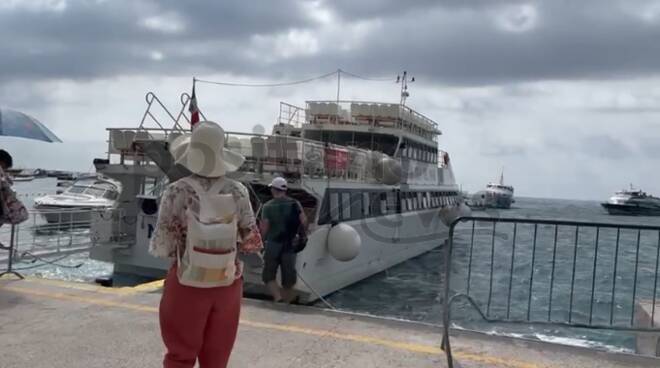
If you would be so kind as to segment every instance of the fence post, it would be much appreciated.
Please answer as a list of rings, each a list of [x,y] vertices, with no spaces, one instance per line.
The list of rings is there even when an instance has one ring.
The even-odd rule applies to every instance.
[[[450,270],[453,240],[453,235],[455,224],[458,222],[456,221],[450,224],[448,238],[445,243],[445,269],[443,311],[443,335],[441,347],[445,352],[446,355],[448,368],[453,368],[453,359],[451,351],[449,332],[450,328]]]
[[[0,277],[1,277],[7,274],[12,274],[16,276],[20,279],[24,279],[24,277],[19,273],[13,270],[14,253],[15,247],[16,229],[16,225],[11,225],[10,246],[4,246],[0,245],[0,249],[8,250],[8,262],[6,271],[0,273]]]

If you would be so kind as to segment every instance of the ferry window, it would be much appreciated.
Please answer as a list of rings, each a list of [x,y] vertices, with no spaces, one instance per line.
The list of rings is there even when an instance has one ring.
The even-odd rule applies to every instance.
[[[363,217],[363,208],[362,197],[361,193],[352,193],[350,194],[351,200],[351,210],[350,208],[351,215],[353,219],[358,219]]]
[[[369,194],[370,198],[370,211],[372,215],[378,215],[382,214],[381,209],[381,194],[376,192],[373,192]]]
[[[420,208],[425,208],[424,202],[424,198],[423,193],[419,192],[418,194],[417,192],[417,196]]]
[[[341,209],[342,215],[342,220],[346,220],[351,219],[351,208],[350,193],[342,193]]]
[[[386,193],[381,193],[380,196],[380,213],[383,214],[387,214],[387,198]]]
[[[380,134],[373,134],[374,144],[374,149],[378,150],[388,155],[393,155],[397,147],[398,142],[398,138],[396,136]]]
[[[335,221],[339,219],[339,194],[337,193],[331,193],[330,196],[330,220],[335,220]]]
[[[411,192],[407,192],[406,195],[406,199],[408,211],[410,211],[414,210],[414,206],[412,196],[415,194]]]
[[[370,200],[369,193],[365,193],[367,192],[363,193],[362,194],[363,199],[362,197],[363,204],[362,202],[363,209],[363,213],[364,217],[368,217],[370,214]]]
[[[398,206],[398,197],[396,192],[392,191],[388,192],[387,193],[387,214],[396,213]]]

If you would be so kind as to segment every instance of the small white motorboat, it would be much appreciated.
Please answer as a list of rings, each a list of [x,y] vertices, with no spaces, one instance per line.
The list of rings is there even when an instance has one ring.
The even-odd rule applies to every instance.
[[[91,212],[95,210],[103,210],[114,207],[121,191],[121,184],[114,180],[101,176],[81,177],[60,194],[47,195],[47,196],[36,198],[34,202],[34,209],[38,211],[46,220],[49,224],[58,223],[64,223],[81,226],[89,225],[91,218]]]
[[[36,178],[33,176],[15,176],[11,179],[15,182],[27,182],[32,181]]]

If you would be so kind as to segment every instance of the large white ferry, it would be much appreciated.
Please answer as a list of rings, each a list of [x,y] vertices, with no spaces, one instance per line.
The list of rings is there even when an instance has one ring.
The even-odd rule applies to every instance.
[[[635,215],[646,216],[660,216],[660,198],[650,195],[639,189],[634,189],[632,185],[631,185],[629,190],[624,190],[618,191],[606,202],[601,204],[603,208],[607,210],[610,215],[627,215],[631,216]]]
[[[470,204],[472,207],[479,208],[509,209],[514,201],[514,190],[513,186],[505,185],[502,171],[498,182],[491,182],[486,186],[486,190],[475,193],[472,197]]]
[[[248,187],[255,212],[269,199],[268,183],[276,176],[284,176],[289,182],[289,194],[301,202],[310,221],[308,246],[297,256],[298,281],[296,288],[303,302],[309,302],[440,246],[448,237],[447,223],[467,210],[455,181],[448,154],[438,148],[438,137],[441,133],[435,122],[402,104],[349,101],[307,101],[304,108],[281,102],[279,117],[271,135],[227,132],[226,147],[247,157],[240,170],[230,175]],[[168,142],[189,131],[187,108],[191,98],[184,93],[178,115],[172,114],[149,92],[147,110],[138,128],[110,128],[108,158],[94,160],[98,172],[121,182],[123,190],[118,201],[118,209],[96,216],[92,226],[93,241],[97,242],[91,253],[92,258],[114,263],[115,277],[126,274],[150,277],[162,277],[169,264],[148,254],[148,242],[156,223],[160,191],[167,184],[188,174],[182,166],[175,165],[167,149]],[[245,275],[245,293],[264,293],[259,269],[247,268]],[[165,110],[169,127],[154,118],[155,107]]]

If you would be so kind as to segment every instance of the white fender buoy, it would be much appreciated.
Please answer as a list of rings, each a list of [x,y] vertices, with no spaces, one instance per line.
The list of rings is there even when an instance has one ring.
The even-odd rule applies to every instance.
[[[330,229],[328,234],[327,247],[329,252],[332,257],[341,262],[347,262],[356,258],[360,252],[361,244],[361,238],[357,231],[351,226],[347,224],[340,223]]]
[[[440,218],[444,224],[448,226],[452,223],[459,217],[471,216],[471,209],[465,203],[461,203],[457,206],[454,206],[446,208],[440,210]]]
[[[377,160],[375,168],[375,175],[377,179],[384,184],[389,185],[393,185],[401,183],[402,173],[402,168],[400,162],[389,157],[384,155],[379,159]]]

